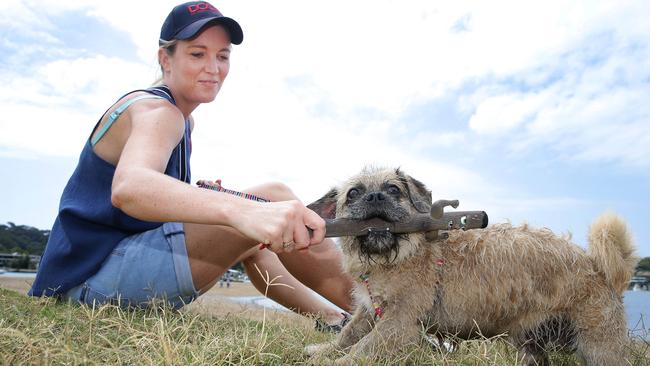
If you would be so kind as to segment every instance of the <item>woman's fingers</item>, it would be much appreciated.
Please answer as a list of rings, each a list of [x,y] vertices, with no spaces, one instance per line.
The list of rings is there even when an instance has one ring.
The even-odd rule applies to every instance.
[[[282,239],[282,250],[285,252],[289,252],[293,250],[296,245],[294,235],[294,227],[296,226],[296,222],[295,217],[297,216],[295,211],[295,207],[290,206],[289,209],[285,215],[286,224],[284,225]]]
[[[306,226],[302,220],[301,221],[300,225],[296,225],[294,232],[294,240],[296,245],[296,249],[300,250],[304,249],[308,247],[310,243],[310,236]]]
[[[261,241],[260,249],[267,248],[277,253],[306,249],[312,244],[316,244],[323,241],[325,233],[325,223],[323,219],[314,212],[306,207],[299,201],[285,201],[266,204],[268,208],[272,208],[266,217],[260,217],[260,223],[266,224],[262,236],[263,241]],[[311,235],[308,228],[314,232]]]
[[[320,216],[310,209],[306,209],[307,211],[305,222],[306,226],[313,230],[313,232],[309,241],[310,244],[317,244],[322,242],[325,238],[325,221]]]

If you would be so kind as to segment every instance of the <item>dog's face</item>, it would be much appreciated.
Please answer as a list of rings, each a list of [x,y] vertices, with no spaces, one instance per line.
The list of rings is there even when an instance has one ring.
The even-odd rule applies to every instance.
[[[407,222],[414,216],[429,213],[431,209],[431,194],[422,183],[405,174],[398,169],[388,169],[366,168],[359,174],[353,177],[339,187],[333,189],[320,199],[308,206],[325,218],[345,218],[361,220],[373,218],[379,218],[391,222]],[[424,234],[396,234],[386,231],[374,231],[363,236],[342,238],[341,242],[343,251],[348,257],[356,257],[363,265],[388,264],[395,263],[413,254],[424,239]]]

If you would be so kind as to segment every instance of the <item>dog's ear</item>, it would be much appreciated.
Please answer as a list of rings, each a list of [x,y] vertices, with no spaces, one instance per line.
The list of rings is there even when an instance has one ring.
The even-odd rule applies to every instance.
[[[405,184],[407,188],[407,193],[412,204],[418,212],[423,213],[430,213],[432,205],[432,198],[431,191],[429,191],[423,183],[414,178],[405,174],[398,169],[397,168],[396,173]]]
[[[333,188],[322,197],[316,201],[306,206],[312,210],[325,219],[331,219],[335,218],[336,212],[336,208],[338,192],[337,188]]]

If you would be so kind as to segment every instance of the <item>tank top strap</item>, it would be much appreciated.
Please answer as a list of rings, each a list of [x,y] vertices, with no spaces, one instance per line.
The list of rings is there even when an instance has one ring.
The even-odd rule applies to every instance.
[[[109,116],[108,120],[91,140],[91,145],[94,146],[104,135],[112,125],[129,106],[138,101],[144,99],[166,99],[157,95],[147,94],[135,97],[128,100],[115,109]]]
[[[147,89],[145,91],[156,95],[162,97],[166,99],[173,104],[176,105],[175,100],[168,86],[167,86],[163,84],[162,85],[158,85]]]

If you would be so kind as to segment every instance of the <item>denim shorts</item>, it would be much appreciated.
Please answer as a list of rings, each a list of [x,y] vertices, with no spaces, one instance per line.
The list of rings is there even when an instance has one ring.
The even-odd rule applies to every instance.
[[[63,295],[63,299],[88,305],[109,303],[125,307],[146,307],[163,302],[172,307],[178,309],[194,300],[199,295],[194,287],[185,242],[185,236],[182,223],[165,223],[161,226],[152,230],[130,236],[122,240],[104,262],[98,272],[81,284],[71,289]]]

